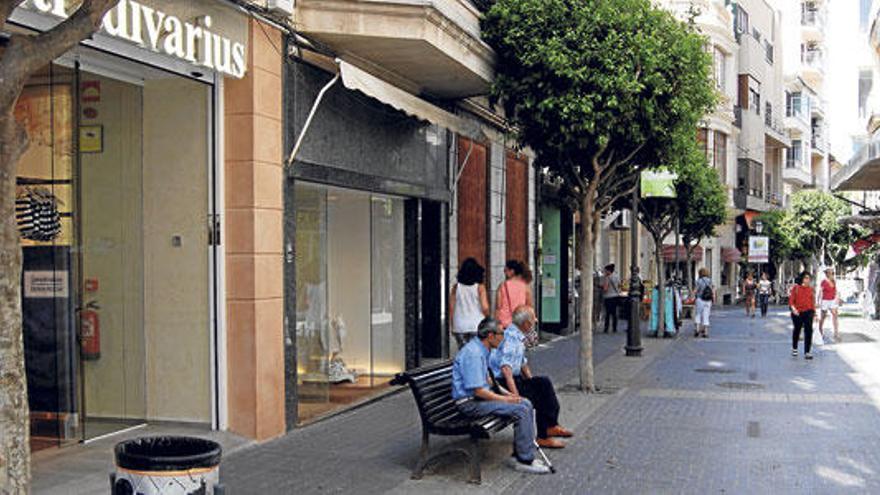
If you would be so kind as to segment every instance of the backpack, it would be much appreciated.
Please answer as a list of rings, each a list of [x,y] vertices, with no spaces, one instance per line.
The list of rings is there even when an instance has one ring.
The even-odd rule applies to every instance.
[[[713,295],[712,288],[710,283],[707,283],[702,290],[700,295],[700,299],[704,301],[710,301],[713,299]]]

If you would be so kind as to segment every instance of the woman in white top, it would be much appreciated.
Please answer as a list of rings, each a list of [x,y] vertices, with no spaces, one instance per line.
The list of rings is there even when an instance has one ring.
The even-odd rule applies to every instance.
[[[487,292],[484,283],[485,269],[473,258],[466,258],[462,264],[457,276],[457,283],[453,286],[450,299],[449,318],[452,334],[455,338],[459,349],[475,335],[480,322],[489,315],[489,305]]]

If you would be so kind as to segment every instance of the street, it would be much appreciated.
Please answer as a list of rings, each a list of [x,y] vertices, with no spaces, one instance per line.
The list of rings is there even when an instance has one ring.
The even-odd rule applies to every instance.
[[[625,358],[620,351],[626,334],[596,335],[597,377],[603,393],[587,396],[575,391],[577,336],[558,340],[537,350],[532,360],[535,371],[551,375],[560,391],[563,422],[577,433],[564,450],[548,452],[559,473],[545,476],[529,476],[512,472],[503,462],[509,451],[510,431],[484,444],[483,485],[467,485],[465,463],[457,457],[442,458],[417,482],[408,478],[418,454],[420,429],[416,408],[408,391],[302,429],[276,441],[239,450],[223,461],[222,478],[231,493],[636,493],[863,493],[880,491],[880,457],[876,449],[880,427],[880,369],[877,365],[879,324],[858,319],[842,319],[843,343],[821,348],[812,362],[790,356],[790,321],[783,308],[773,308],[768,318],[745,319],[741,307],[716,312],[710,339],[692,339],[688,321],[680,337],[670,340],[645,339],[645,357]]]

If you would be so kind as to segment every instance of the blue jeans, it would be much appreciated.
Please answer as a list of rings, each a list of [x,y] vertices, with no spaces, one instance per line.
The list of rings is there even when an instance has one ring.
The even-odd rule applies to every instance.
[[[534,410],[530,401],[523,399],[521,403],[513,404],[497,401],[490,401],[472,400],[459,405],[459,410],[467,416],[480,417],[490,414],[494,414],[499,416],[515,418],[514,431],[514,448],[516,456],[521,462],[531,462],[535,457],[535,435]]]

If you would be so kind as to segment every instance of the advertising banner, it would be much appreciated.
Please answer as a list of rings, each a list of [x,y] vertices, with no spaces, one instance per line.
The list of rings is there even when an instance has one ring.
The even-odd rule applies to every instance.
[[[658,169],[642,171],[640,176],[641,198],[675,198],[676,194],[674,185],[677,175],[665,168],[658,168]]]
[[[766,236],[749,236],[749,244],[748,259],[749,263],[769,263],[769,238]]]

